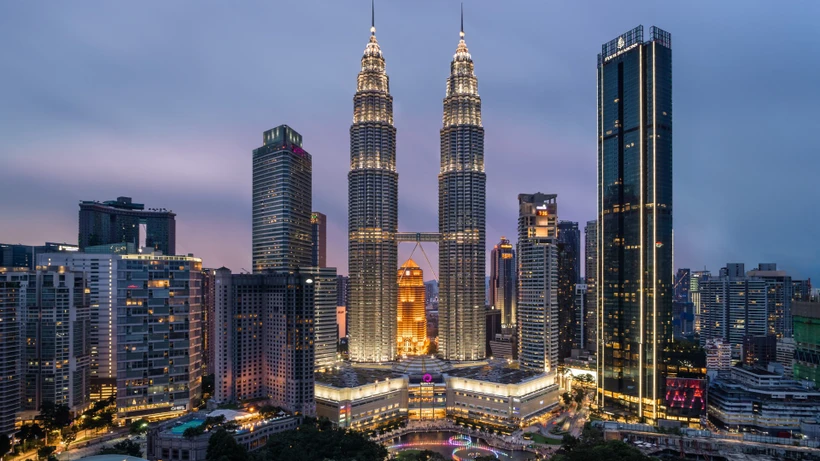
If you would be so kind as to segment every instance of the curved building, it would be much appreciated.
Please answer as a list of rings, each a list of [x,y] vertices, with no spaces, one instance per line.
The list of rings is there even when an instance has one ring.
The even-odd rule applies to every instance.
[[[425,306],[425,299],[426,291],[423,278],[423,271],[414,260],[408,259],[398,271],[398,327],[397,343],[399,352],[403,355],[417,355],[424,354],[426,349],[427,329]]]
[[[439,248],[440,291],[439,302],[439,350],[445,360],[475,360],[485,357],[485,200],[486,177],[484,167],[484,132],[481,121],[481,101],[478,94],[473,62],[464,40],[463,16],[459,44],[450,67],[443,113],[443,127],[440,132],[441,161],[439,179],[439,230],[441,237]]]
[[[398,175],[396,171],[396,130],[393,125],[392,98],[389,92],[389,79],[385,72],[385,62],[376,38],[374,23],[361,63],[361,71],[358,75],[354,106],[353,124],[350,129],[349,216],[349,294],[348,315],[350,335],[349,354],[351,360],[359,362],[378,362],[391,360],[396,356],[397,314],[397,215]]]

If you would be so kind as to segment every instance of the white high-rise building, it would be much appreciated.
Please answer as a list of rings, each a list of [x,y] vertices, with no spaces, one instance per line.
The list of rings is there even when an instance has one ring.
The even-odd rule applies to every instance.
[[[519,361],[522,367],[547,373],[556,371],[558,364],[559,331],[558,318],[558,303],[557,298],[558,286],[557,211],[557,195],[537,194],[519,194],[518,242],[517,246],[518,264],[518,303]]]
[[[49,253],[38,255],[37,266],[62,266],[71,271],[78,271],[86,273],[86,282],[89,293],[89,299],[91,330],[89,335],[90,345],[91,400],[101,400],[115,395],[116,389],[117,365],[116,351],[117,347],[116,298],[116,279],[118,264],[122,255],[110,253],[89,253],[96,250],[89,247],[86,252]]]
[[[707,372],[716,372],[728,370],[732,367],[732,348],[730,344],[721,339],[717,338],[718,339],[710,339],[706,342],[704,347],[706,355],[707,365]]]

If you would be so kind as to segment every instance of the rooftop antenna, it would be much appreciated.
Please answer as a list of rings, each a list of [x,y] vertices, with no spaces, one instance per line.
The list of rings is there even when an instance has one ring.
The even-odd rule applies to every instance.
[[[371,0],[371,35],[375,35],[375,11],[374,6],[375,0]]]
[[[461,2],[461,21],[460,34],[460,38],[463,39],[464,37],[463,15],[463,2]]]

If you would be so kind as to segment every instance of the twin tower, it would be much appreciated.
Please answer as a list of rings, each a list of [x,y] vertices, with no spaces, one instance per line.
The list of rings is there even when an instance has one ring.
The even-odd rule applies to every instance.
[[[397,245],[402,239],[398,231],[398,173],[396,169],[396,129],[393,123],[393,107],[383,54],[377,40],[373,21],[369,41],[362,57],[354,103],[353,123],[350,129],[349,218],[349,288],[348,311],[350,360],[357,362],[388,362],[397,358]],[[439,216],[439,233],[425,235],[439,242],[439,355],[446,360],[461,361],[485,358],[485,228],[486,176],[484,166],[484,131],[481,121],[481,101],[478,94],[473,62],[464,39],[462,10],[462,25],[458,45],[451,64],[443,106],[443,126],[440,131]]]

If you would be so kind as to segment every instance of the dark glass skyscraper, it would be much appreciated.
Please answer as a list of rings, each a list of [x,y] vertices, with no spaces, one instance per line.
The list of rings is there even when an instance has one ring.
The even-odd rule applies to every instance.
[[[145,225],[145,246],[151,248],[162,251],[164,255],[175,255],[175,213],[165,209],[150,209],[146,210],[143,204],[133,202],[131,197],[119,197],[115,200],[102,202],[90,201],[81,201],[79,213],[79,246],[81,251],[90,246],[102,245],[118,243],[132,243],[139,246],[140,242],[140,225]]]
[[[397,268],[398,176],[396,169],[396,129],[393,125],[392,97],[389,92],[389,80],[385,70],[385,61],[375,35],[375,26],[372,22],[370,38],[363,55],[354,98],[353,124],[350,129],[349,216],[349,289],[348,312],[350,342],[349,347],[350,360],[358,362],[378,362],[392,360],[396,355],[398,285],[396,275]]]
[[[649,40],[644,41],[643,27],[639,26],[604,44],[598,58],[598,252],[599,258],[598,297],[600,301],[598,320],[598,367],[599,403],[601,407],[618,406],[643,419],[653,421],[663,416],[661,406],[663,395],[664,376],[659,374],[664,347],[671,341],[672,263],[672,59],[670,34],[656,27],[651,27]]]
[[[489,305],[501,311],[501,321],[504,327],[511,328],[516,324],[516,274],[517,270],[514,249],[510,241],[502,236],[500,242],[496,244],[491,252],[491,262],[489,286]],[[488,342],[493,338],[487,338]]]
[[[585,330],[584,338],[586,343],[583,347],[590,351],[597,351],[597,292],[596,285],[598,264],[597,249],[597,220],[587,222],[584,230],[585,234],[585,263],[584,274],[587,293],[586,292],[585,301],[586,305],[584,314]]]
[[[327,267],[327,217],[322,213],[314,211],[311,216],[312,253],[312,266],[322,268]]]
[[[440,132],[441,161],[439,179],[439,230],[441,237],[439,248],[440,291],[439,298],[439,351],[446,360],[477,360],[485,357],[485,232],[486,178],[484,160],[484,132],[481,115],[481,100],[478,93],[473,61],[466,45],[462,28],[456,52],[450,66],[443,112],[443,126]]]
[[[559,362],[571,355],[571,349],[583,347],[576,340],[582,336],[577,334],[581,324],[578,314],[580,307],[576,305],[576,295],[575,290],[580,274],[580,247],[581,243],[579,226],[577,222],[567,221],[559,221],[558,226],[558,298],[559,320]]]
[[[267,270],[290,270],[311,265],[312,157],[302,147],[302,136],[286,124],[264,132],[263,137],[264,146],[253,150],[252,263],[254,274]]]

